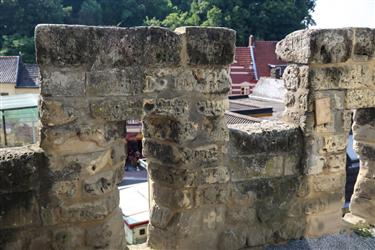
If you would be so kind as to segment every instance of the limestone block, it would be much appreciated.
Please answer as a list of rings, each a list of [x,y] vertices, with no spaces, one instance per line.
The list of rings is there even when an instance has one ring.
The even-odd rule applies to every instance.
[[[307,222],[305,234],[306,237],[318,237],[326,235],[331,234],[339,233],[342,229],[342,214],[341,210],[337,211],[328,213],[321,213],[314,215],[308,215],[306,218]]]
[[[198,101],[196,104],[196,109],[198,113],[208,117],[214,117],[223,116],[225,111],[229,109],[229,102],[226,98],[225,100],[212,100]]]
[[[46,98],[42,100],[41,105],[41,112],[40,112],[42,124],[46,126],[58,126],[68,124],[74,122],[78,118],[76,115],[76,110],[71,107],[65,107],[62,102],[59,102],[54,100],[50,98]]]
[[[82,228],[78,227],[66,227],[62,228],[59,228],[53,231],[52,239],[52,243],[53,249],[59,250],[83,248],[84,244],[84,231]]]
[[[159,98],[157,99],[145,99],[143,102],[143,109],[146,114],[162,115],[176,117],[187,115],[190,108],[189,101],[179,98],[166,99],[164,98]]]
[[[247,229],[247,245],[250,247],[256,247],[264,245],[272,240],[272,234],[273,234],[272,230],[269,229],[263,226],[252,226]]]
[[[344,172],[343,171],[341,172],[325,174],[320,174],[312,175],[308,176],[306,180],[309,187],[310,192],[336,192],[340,193],[343,192],[345,184],[346,177]]]
[[[230,126],[230,148],[235,149],[238,155],[245,155],[268,152],[276,153],[277,152],[299,152],[301,149],[302,141],[300,130],[294,125],[276,121],[263,121],[260,123],[242,125],[234,125]]]
[[[255,208],[243,207],[234,207],[226,211],[227,212],[226,217],[226,221],[228,224],[231,223],[235,224],[240,223],[245,223],[249,225],[253,224],[257,222],[257,213]]]
[[[360,176],[366,177],[371,179],[375,179],[375,161],[373,160],[367,160],[361,159],[360,165],[361,164],[359,173],[359,177],[358,178],[362,177]]]
[[[125,240],[124,229],[124,224],[121,211],[120,209],[116,209],[116,210],[113,214],[109,216],[104,223],[99,224],[95,226],[91,226],[86,229],[86,236],[85,242],[87,247],[94,249],[124,249],[126,244]]]
[[[368,28],[358,28],[354,29],[354,37],[353,54],[353,58],[356,60],[366,61],[372,58],[374,54],[375,46],[375,31]]]
[[[354,114],[354,120],[356,125],[369,125],[375,127],[375,108],[365,108],[361,109],[357,109]]]
[[[162,207],[157,205],[154,205],[151,210],[150,223],[155,227],[162,228],[160,229],[165,229],[170,223],[172,219],[175,214],[172,210],[166,207]]]
[[[354,141],[354,145],[353,146],[355,150],[360,157],[361,160],[375,160],[375,145],[371,144],[364,143],[362,142]]]
[[[174,146],[167,144],[161,144],[155,141],[149,140],[145,140],[144,145],[143,152],[146,157],[152,157],[166,164],[196,164],[193,166],[197,166],[197,164],[211,164],[218,163],[219,157],[221,157],[223,153],[222,148],[218,148],[215,144],[205,146],[197,147],[193,149],[186,147],[180,147]]]
[[[239,188],[235,185],[231,185],[230,188],[230,201],[228,204],[228,206],[233,207],[254,207],[257,198],[256,196],[256,192],[252,191],[246,191],[248,190],[243,191],[239,190]]]
[[[194,199],[195,193],[195,189],[191,188],[177,189],[161,185],[156,182],[152,184],[153,193],[152,194],[153,199],[158,205],[172,209],[182,209],[180,208],[189,209],[195,207],[195,203]]]
[[[66,155],[74,155],[99,151],[103,151],[112,145],[117,139],[122,137],[122,128],[114,123],[101,124],[99,123],[94,125],[89,125],[73,126],[62,128],[62,127],[51,129],[53,128],[43,128],[41,132],[42,137],[41,146],[47,153],[61,156]]]
[[[309,73],[310,77],[311,86],[316,90],[331,90],[354,89],[364,89],[368,88],[373,89],[375,88],[375,84],[373,80],[372,80],[375,74],[373,67],[367,64],[360,64],[353,64],[331,67],[310,67]]]
[[[74,67],[78,65],[84,66],[87,69],[94,69],[121,68],[129,66],[142,65],[178,65],[180,61],[181,42],[179,36],[170,30],[158,27],[135,27],[129,28],[107,27],[82,26],[78,25],[59,25],[43,24],[37,26],[35,31],[37,55],[37,62],[42,69],[45,65],[52,65],[58,67]]]
[[[284,172],[284,166],[283,162],[284,158],[283,155],[261,154],[254,154],[256,155],[243,156],[239,157],[234,156],[233,162],[234,161],[231,165],[231,177],[232,181],[238,181],[249,180],[255,178],[271,177],[282,176]]]
[[[78,65],[73,69],[65,67],[54,68],[47,64],[46,67],[39,67],[41,68],[40,72],[42,77],[41,88],[41,94],[44,96],[70,96],[81,97],[85,96],[85,69]]]
[[[331,193],[326,193],[315,195],[311,197],[305,198],[307,199],[303,202],[304,212],[307,215],[317,214],[321,214],[333,212],[338,212],[342,210],[342,207],[344,203],[344,197],[343,193],[335,192]]]
[[[362,218],[358,216],[356,216],[351,213],[346,213],[344,217],[343,218],[343,222],[344,226],[349,228],[351,229],[360,228],[364,228],[369,226],[365,219]]]
[[[101,195],[112,192],[116,187],[117,189],[118,178],[114,172],[115,171],[107,171],[90,177],[85,179],[84,181],[83,188],[84,194],[88,195],[89,196],[96,196]]]
[[[30,191],[26,192],[17,192],[6,194],[0,194],[0,229],[20,228],[27,226],[39,226],[41,222],[40,223],[39,211],[39,207],[37,199],[35,192]]]
[[[309,86],[309,66],[300,66],[295,64],[291,64],[287,66],[287,67],[284,71],[283,78],[285,86],[288,91],[295,91],[298,89],[307,89]]]
[[[141,117],[142,103],[142,99],[139,97],[126,97],[128,98],[117,99],[111,98],[113,99],[96,99],[90,101],[90,110],[92,117],[103,120],[108,121],[125,121],[131,119],[138,119]]]
[[[86,92],[87,96],[99,97],[122,96],[129,96],[140,95],[145,85],[145,79],[144,68],[140,67],[127,67],[120,70],[116,69],[101,71],[93,71],[86,73]]]
[[[305,148],[304,173],[309,175],[312,174],[318,174],[322,172],[325,165],[326,165],[325,152],[321,152],[324,144],[322,136],[312,135],[305,138]]]
[[[349,90],[346,92],[345,101],[345,109],[353,109],[366,108],[375,107],[375,104],[374,91],[373,91],[366,89],[363,89],[359,90]]]
[[[375,201],[371,199],[372,200],[360,197],[356,195],[353,195],[351,199],[350,207],[349,209],[352,214],[361,217],[366,220],[366,222],[373,225],[375,222],[375,211],[374,209],[375,205]]]
[[[333,154],[330,154],[326,156],[326,165],[323,167],[331,172],[341,172],[345,171],[346,167],[346,151],[342,152]]]
[[[241,230],[232,229],[228,229],[222,233],[219,238],[218,249],[221,250],[234,250],[241,249],[246,246],[246,232]]]
[[[152,157],[166,164],[174,164],[182,162],[183,158],[182,153],[182,149],[172,146],[168,144],[161,144],[151,140],[146,140],[144,141],[143,150],[143,155],[147,157],[147,158]]]
[[[353,38],[353,31],[350,29],[323,29],[317,30],[309,29],[307,30],[299,30],[288,35],[281,41],[277,44],[276,53],[283,61],[289,62],[306,64],[311,63],[322,63],[324,64],[346,62],[351,57]]]
[[[227,168],[223,167],[219,167],[199,169],[177,169],[170,166],[165,166],[150,162],[148,166],[149,173],[152,180],[156,182],[165,184],[170,185],[176,187],[195,187],[206,184],[227,183],[229,180],[230,176]]]
[[[198,124],[184,119],[177,119],[168,117],[158,116],[151,116],[143,118],[143,133],[144,137],[148,138],[159,139],[170,141],[180,144],[184,142],[193,140],[197,138],[198,132]]]
[[[175,68],[171,69],[161,68],[155,69],[146,69],[146,84],[144,89],[144,93],[166,92],[170,92],[171,90],[184,92],[188,91],[192,91],[200,93],[223,94],[227,93],[230,89],[230,84],[231,80],[227,69],[217,68],[193,68],[188,70],[184,68]]]
[[[343,151],[345,151],[347,144],[347,135],[345,134],[338,134],[334,135],[329,135],[323,136],[323,146],[321,150],[321,153],[335,153]]]
[[[44,153],[40,148],[33,146],[26,146],[24,147],[4,148],[0,150],[0,193],[7,193],[26,192],[30,190],[36,190],[39,188],[41,175],[40,174],[41,169],[48,169],[48,160]]]
[[[211,184],[213,185],[202,186],[198,187],[196,193],[195,198],[196,206],[198,207],[206,205],[222,204],[226,204],[227,203],[229,199],[230,191],[228,187],[228,185],[222,184]]]
[[[71,180],[69,181],[60,181],[53,183],[52,190],[52,195],[54,195],[59,199],[63,200],[65,202],[72,202],[79,194],[79,184],[78,180]],[[76,178],[78,179],[78,175]]]
[[[329,97],[327,97],[325,98],[316,99],[315,102],[315,115],[316,125],[321,125],[329,123],[333,122],[332,121],[332,115],[330,103],[331,101]]]
[[[183,35],[185,40],[186,46],[187,65],[228,65],[232,63],[234,58],[235,42],[235,31],[225,28],[213,28],[191,27],[183,27],[176,29],[176,32]]]
[[[355,185],[355,189],[354,196],[357,197],[364,199],[366,199],[375,204],[375,198],[374,200],[375,190],[375,180],[370,178],[368,177],[370,176],[364,176],[362,171],[361,175],[358,176],[357,181]]]
[[[90,202],[84,202],[52,209],[51,211],[45,210],[42,217],[43,222],[47,224],[54,223],[69,223],[83,222],[103,220],[117,208],[119,203],[118,191],[117,190],[104,197],[100,199],[96,198],[96,199]]]

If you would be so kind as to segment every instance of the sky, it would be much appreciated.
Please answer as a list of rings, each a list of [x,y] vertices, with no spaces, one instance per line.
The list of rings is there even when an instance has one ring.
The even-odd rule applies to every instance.
[[[366,27],[375,28],[375,0],[317,0],[315,10],[313,14],[313,17],[316,23],[317,24],[311,28],[330,28],[353,27]]]

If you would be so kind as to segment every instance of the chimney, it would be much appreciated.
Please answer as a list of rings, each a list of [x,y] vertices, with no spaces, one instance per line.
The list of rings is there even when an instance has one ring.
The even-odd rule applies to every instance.
[[[255,39],[253,35],[250,35],[249,38],[249,43],[248,47],[252,46],[256,45],[254,44],[255,40]]]

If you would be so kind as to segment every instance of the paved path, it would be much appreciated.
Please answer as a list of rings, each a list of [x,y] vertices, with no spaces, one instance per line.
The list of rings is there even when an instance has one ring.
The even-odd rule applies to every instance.
[[[375,237],[361,237],[354,233],[349,234],[342,234],[332,235],[316,239],[308,239],[292,241],[286,244],[277,246],[270,246],[265,249],[267,250],[302,250],[306,249],[317,250],[375,250]]]

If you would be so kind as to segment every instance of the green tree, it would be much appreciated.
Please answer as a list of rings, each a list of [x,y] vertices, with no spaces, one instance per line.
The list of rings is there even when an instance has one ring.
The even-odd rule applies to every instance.
[[[90,25],[98,25],[102,24],[102,10],[100,5],[94,0],[85,0],[82,4],[80,10],[78,14],[79,23],[81,24]]]
[[[6,36],[5,34],[2,38],[3,40],[3,46],[1,50],[0,51],[0,55],[7,56],[22,55],[22,60],[27,63],[34,63],[35,61],[35,57],[34,38],[32,37],[23,36],[17,34],[15,35]]]
[[[287,34],[295,30],[305,28],[314,23],[311,14],[315,6],[315,0],[234,0],[230,1],[224,0],[189,0],[187,1],[171,1],[174,5],[172,6],[173,12],[163,19],[159,19],[155,18],[146,20],[146,24],[153,25],[157,24],[172,28],[183,25],[220,26],[228,27],[237,31],[237,38],[238,44],[243,45],[247,44],[248,37],[251,33],[259,39],[276,40],[282,39]],[[187,3],[190,3],[190,8],[186,9]]]

